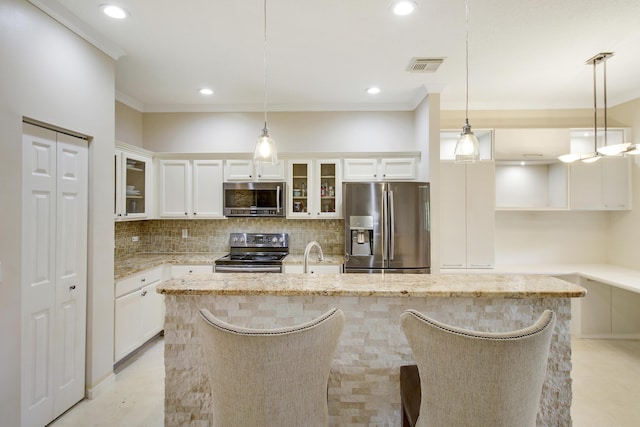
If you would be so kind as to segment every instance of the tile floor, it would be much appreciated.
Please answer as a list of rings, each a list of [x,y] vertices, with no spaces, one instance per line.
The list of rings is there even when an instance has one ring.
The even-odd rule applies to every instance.
[[[640,350],[640,340],[596,340],[574,339],[572,343],[573,349],[573,389],[574,395],[572,413],[574,427],[640,427]],[[116,372],[116,379],[107,391],[94,400],[83,400],[52,423],[51,427],[115,427],[162,427],[164,422],[163,411],[164,374],[163,361],[163,339],[158,339]]]

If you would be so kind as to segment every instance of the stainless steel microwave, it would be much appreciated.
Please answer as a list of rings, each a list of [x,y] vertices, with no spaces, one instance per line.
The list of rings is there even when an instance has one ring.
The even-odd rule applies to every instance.
[[[236,183],[223,183],[224,203],[224,215],[228,217],[285,217],[286,182],[238,182]]]

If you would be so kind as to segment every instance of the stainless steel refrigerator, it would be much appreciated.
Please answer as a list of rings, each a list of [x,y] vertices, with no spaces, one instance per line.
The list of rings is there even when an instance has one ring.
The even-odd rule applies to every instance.
[[[345,260],[344,273],[430,273],[430,227],[429,204],[429,182],[380,182],[360,183],[343,183],[343,197]]]

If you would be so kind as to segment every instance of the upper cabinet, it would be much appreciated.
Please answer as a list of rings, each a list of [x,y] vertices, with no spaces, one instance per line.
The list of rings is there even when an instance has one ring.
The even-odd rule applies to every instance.
[[[495,160],[557,160],[558,156],[569,153],[571,137],[569,128],[535,128],[531,129],[494,129],[495,147]]]
[[[375,181],[398,180],[416,180],[418,175],[417,166],[417,161],[416,157],[396,158],[380,158],[344,159],[344,168],[343,181]]]
[[[624,210],[631,209],[631,194],[630,159],[623,157],[605,157],[595,162],[591,163],[575,162],[570,165],[570,207],[574,210]]]
[[[223,164],[221,160],[182,160],[164,159],[159,161],[159,216],[167,218],[223,218],[223,196],[222,192],[223,172]]]
[[[121,220],[142,219],[147,218],[151,215],[153,187],[152,182],[152,157],[144,154],[131,152],[119,146],[114,155],[115,183],[114,216],[116,220]]]
[[[460,130],[443,130],[440,134],[440,160],[455,160],[455,146],[461,132]],[[494,158],[493,153],[493,134],[491,130],[481,129],[474,129],[473,131],[477,138],[480,146],[480,160],[490,160]]]
[[[225,161],[224,176],[225,182],[242,181],[285,181],[285,162],[281,159],[275,165],[267,164],[254,164],[253,160],[245,159],[231,159]]]
[[[340,176],[340,160],[289,160],[289,188],[287,198],[287,218],[316,219],[341,218],[341,197],[342,186]]]

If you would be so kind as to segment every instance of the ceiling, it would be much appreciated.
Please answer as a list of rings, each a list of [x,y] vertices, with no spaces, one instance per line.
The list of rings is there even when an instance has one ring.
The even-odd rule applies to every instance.
[[[338,111],[413,110],[427,93],[440,92],[442,110],[465,109],[465,4],[463,0],[415,0],[419,8],[413,15],[401,17],[390,13],[391,0],[269,0],[267,7],[267,87],[269,111]],[[261,111],[264,106],[264,0],[113,0],[129,12],[129,18],[118,22],[105,16],[98,7],[107,0],[29,0],[116,59],[116,98],[142,112],[205,111]],[[640,0],[469,0],[469,109],[518,109],[593,108],[593,69],[584,62],[599,52],[610,51],[616,54],[607,61],[607,94],[609,107],[640,97]],[[406,70],[413,56],[445,58],[436,73],[411,73]],[[364,91],[371,86],[380,86],[382,93],[371,96]],[[198,93],[201,87],[211,87],[215,93],[207,97]]]

